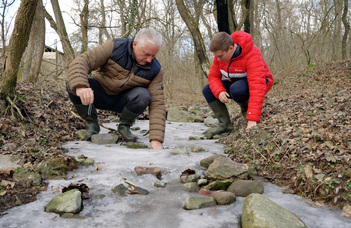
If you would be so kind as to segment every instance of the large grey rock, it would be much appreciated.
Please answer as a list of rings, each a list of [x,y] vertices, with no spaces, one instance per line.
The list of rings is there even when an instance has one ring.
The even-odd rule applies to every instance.
[[[115,144],[117,142],[118,138],[118,136],[117,135],[103,134],[96,134],[91,137],[91,141],[92,143],[101,145],[104,144]]]
[[[72,213],[76,214],[80,212],[82,204],[81,193],[78,189],[72,189],[72,190],[65,192],[54,198],[44,207],[46,213],[47,212],[53,212],[61,215],[65,213]]]
[[[208,168],[211,163],[218,157],[226,157],[225,155],[221,154],[215,154],[217,155],[213,155],[209,157],[205,158],[200,161],[200,166],[205,167],[203,168]]]
[[[242,216],[242,228],[250,228],[254,227],[261,228],[294,228],[307,227],[304,223],[298,216],[275,203],[266,197],[260,194],[253,193],[248,196],[245,200],[244,205]]]
[[[264,192],[264,188],[263,184],[259,181],[257,180],[236,180],[228,187],[227,191],[234,193],[236,196],[240,196],[245,197],[251,194],[252,193],[256,193],[261,194]]]
[[[168,111],[167,115],[167,119],[168,121],[179,122],[188,122],[188,117],[189,119],[190,115],[188,112],[181,110],[180,110],[176,108],[170,108]]]
[[[208,207],[213,207],[217,205],[215,200],[211,197],[205,197],[189,196],[185,201],[182,207],[183,209],[190,210],[203,208]]]
[[[207,172],[206,171],[206,175],[209,179],[220,180],[224,180],[232,178],[236,178],[245,179],[247,178],[248,166],[245,164],[236,163],[229,158],[225,157],[217,157],[209,166]]]

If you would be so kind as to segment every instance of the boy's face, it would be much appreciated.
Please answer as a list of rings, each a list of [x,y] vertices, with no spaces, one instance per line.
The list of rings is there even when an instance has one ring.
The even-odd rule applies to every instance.
[[[212,53],[217,57],[218,60],[225,62],[230,61],[230,60],[234,53],[234,46],[230,46],[228,50],[227,51],[219,50]]]

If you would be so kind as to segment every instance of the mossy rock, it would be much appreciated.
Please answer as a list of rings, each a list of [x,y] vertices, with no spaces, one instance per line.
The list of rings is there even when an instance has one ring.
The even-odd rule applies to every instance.
[[[131,144],[127,146],[127,148],[134,149],[139,149],[148,148],[148,146],[144,144]]]

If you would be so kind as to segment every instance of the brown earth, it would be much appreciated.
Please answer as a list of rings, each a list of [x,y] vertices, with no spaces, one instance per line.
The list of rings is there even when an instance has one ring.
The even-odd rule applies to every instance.
[[[334,207],[341,207],[351,202],[351,169],[349,164],[351,157],[351,119],[350,115],[351,107],[351,60],[336,62],[286,75],[282,74],[276,77],[274,86],[266,97],[259,128],[245,132],[245,120],[240,116],[238,107],[233,101],[229,106],[236,131],[219,140],[225,145],[225,151],[234,161],[246,163],[257,170],[258,174],[267,181],[279,185],[289,191],[313,200],[316,205],[327,204]],[[62,146],[66,141],[77,140],[75,132],[80,129],[84,129],[84,123],[72,114],[73,108],[66,95],[63,85],[51,80],[46,80],[43,84],[36,86],[32,84],[19,84],[17,89],[20,99],[16,105],[25,107],[21,112],[26,120],[21,120],[16,108],[6,110],[7,116],[1,109],[0,120],[0,154],[11,154],[18,158],[20,164],[29,169],[42,161],[54,156],[65,156],[66,151]],[[36,200],[36,194],[46,189],[45,181],[39,186],[24,186],[18,183],[13,186],[0,186],[0,217],[9,208]],[[179,107],[186,110],[191,106],[207,107],[206,102],[200,93],[189,96],[188,89],[179,89],[172,99],[167,99],[167,107]],[[108,122],[108,116],[114,113],[99,111],[99,118],[101,122]],[[13,172],[0,174],[1,180],[13,181]]]

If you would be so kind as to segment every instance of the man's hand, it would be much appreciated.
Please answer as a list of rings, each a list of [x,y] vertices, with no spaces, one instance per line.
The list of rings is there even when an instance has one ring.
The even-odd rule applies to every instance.
[[[163,149],[162,143],[156,140],[152,140],[151,143],[151,148],[154,149]]]
[[[256,126],[257,126],[257,122],[253,121],[249,121],[247,122],[247,126],[246,130],[248,130]]]
[[[83,105],[88,105],[94,102],[94,94],[92,89],[90,88],[77,88],[76,91],[77,96],[79,96]]]
[[[229,101],[229,99],[227,99],[231,96],[226,92],[221,92],[219,95],[219,100],[223,103],[228,103]]]

